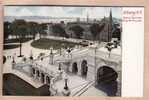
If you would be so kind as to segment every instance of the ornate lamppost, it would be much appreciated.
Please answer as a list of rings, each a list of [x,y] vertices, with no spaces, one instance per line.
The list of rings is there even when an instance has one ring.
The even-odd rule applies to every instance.
[[[14,57],[13,55],[13,57],[12,60],[13,58],[12,63],[12,69],[14,69],[16,63]]]
[[[65,45],[66,44],[62,43],[60,49],[60,55],[62,55],[62,49],[63,49]]]
[[[58,70],[61,71],[61,63],[59,63],[59,65]]]
[[[49,54],[50,58],[49,59],[49,63],[53,65],[53,59],[54,55],[53,51],[53,47],[51,47],[50,50],[50,56]]]
[[[20,45],[19,43],[20,47],[20,51],[19,49],[20,53],[21,54],[17,57],[23,57],[22,52],[22,40],[20,39],[22,39],[20,35],[19,39]]]
[[[63,90],[62,93],[64,96],[69,96],[70,94],[71,93],[67,83],[68,82],[68,78],[66,74],[64,81],[65,79],[65,85]]]
[[[96,56],[98,47],[96,45],[94,48],[94,66],[95,64],[94,69],[94,73],[95,73],[94,77],[95,81],[95,86],[96,84],[97,75],[96,72],[97,68],[97,64],[96,60],[97,62],[97,57]]]
[[[33,54],[31,49],[30,58],[29,56],[30,60],[33,60]]]
[[[94,59],[93,57],[94,61],[94,85],[96,85],[97,75],[97,70],[96,72],[97,68],[97,58],[96,53],[97,55],[98,44],[94,45],[93,45],[90,47],[93,51]]]
[[[70,56],[71,56],[71,60],[72,59],[72,55],[70,55],[72,53],[70,52],[74,49],[71,48],[69,48],[67,49],[68,55],[68,59],[69,57]]]
[[[61,63],[59,62],[58,70],[59,74],[59,79],[63,79],[62,78],[63,71],[61,67]]]

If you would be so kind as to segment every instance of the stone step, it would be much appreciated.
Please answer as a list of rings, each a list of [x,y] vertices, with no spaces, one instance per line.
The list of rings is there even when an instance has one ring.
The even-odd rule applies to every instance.
[[[93,81],[92,81],[88,83],[84,88],[80,90],[81,91],[74,96],[80,96],[90,88],[94,83]]]

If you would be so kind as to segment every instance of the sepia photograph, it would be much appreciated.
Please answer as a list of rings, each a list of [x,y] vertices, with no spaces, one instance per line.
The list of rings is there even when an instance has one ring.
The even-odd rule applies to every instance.
[[[122,7],[96,6],[55,6],[23,5],[5,5],[4,8],[4,20],[3,55],[3,81],[2,92],[4,96],[73,96],[121,96],[122,80],[122,28]]]

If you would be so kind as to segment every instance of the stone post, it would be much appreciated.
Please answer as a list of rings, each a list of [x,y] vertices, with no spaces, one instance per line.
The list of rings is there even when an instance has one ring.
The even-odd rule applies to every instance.
[[[62,91],[62,95],[64,96],[68,96],[72,93],[71,92],[67,84],[68,80],[67,75],[65,78],[65,85],[63,90]]]
[[[47,84],[47,80],[46,79],[47,75],[45,75],[44,80],[44,84]]]
[[[52,60],[54,59],[53,48],[50,48],[50,55],[48,56],[50,56],[49,60],[49,64],[52,64],[52,66],[54,61]]]
[[[33,62],[33,58],[34,60],[32,51],[31,49],[31,53],[29,58],[31,62],[32,64]]]
[[[35,81],[36,77],[36,67],[35,69],[35,73],[33,74],[33,78]]]
[[[15,67],[16,62],[15,61],[13,56],[12,67],[13,70]]]

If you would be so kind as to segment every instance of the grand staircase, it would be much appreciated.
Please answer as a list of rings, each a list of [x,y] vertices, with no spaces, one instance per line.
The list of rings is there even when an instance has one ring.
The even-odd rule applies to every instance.
[[[90,88],[94,83],[94,81],[90,81],[85,83],[84,83],[76,87],[71,90],[71,96],[80,96]]]

